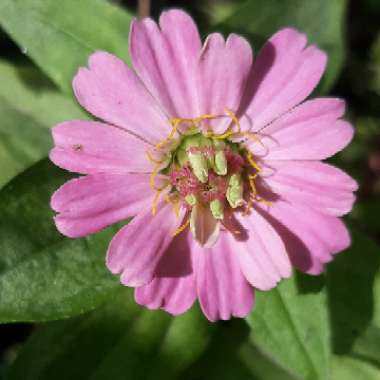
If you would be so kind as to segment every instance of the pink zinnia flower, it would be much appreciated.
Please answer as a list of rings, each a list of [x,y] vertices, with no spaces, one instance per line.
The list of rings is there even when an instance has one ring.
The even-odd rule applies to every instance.
[[[114,223],[134,216],[133,220],[119,231],[110,243],[107,255],[107,266],[112,273],[120,274],[122,284],[135,288],[135,301],[152,309],[161,308],[173,314],[184,313],[198,298],[204,314],[211,320],[247,316],[253,305],[253,289],[270,290],[282,279],[290,276],[292,266],[308,274],[320,274],[333,255],[350,245],[350,237],[340,217],[351,210],[357,185],[350,177],[334,166],[320,162],[346,147],[353,135],[353,127],[341,118],[345,110],[344,101],[334,98],[319,98],[303,102],[319,82],[326,65],[326,54],[314,46],[307,46],[306,36],[293,29],[283,29],[270,38],[254,60],[248,41],[234,33],[225,40],[219,33],[211,34],[202,46],[197,28],[190,16],[178,9],[162,13],[158,26],[151,18],[132,22],[129,45],[134,71],[115,56],[99,51],[90,57],[88,68],[81,68],[73,81],[74,92],[80,104],[89,112],[103,121],[68,121],[53,127],[54,146],[49,158],[58,166],[84,175],[65,184],[52,197],[52,207],[59,214],[54,218],[59,231],[70,237],[79,237],[94,233]]]

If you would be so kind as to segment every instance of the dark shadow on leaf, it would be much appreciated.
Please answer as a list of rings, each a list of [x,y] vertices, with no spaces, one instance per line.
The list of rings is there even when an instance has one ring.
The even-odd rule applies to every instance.
[[[353,346],[358,338],[368,327],[372,319],[374,308],[374,299],[373,288],[375,277],[380,267],[380,263],[379,246],[372,240],[361,233],[353,231],[352,236],[353,243],[351,247],[345,252],[338,255],[333,262],[328,266],[327,279],[329,302],[330,317],[332,326],[332,340],[334,352],[338,354],[345,354],[351,352]]]
[[[325,285],[325,277],[324,275],[318,276],[314,276],[305,274],[297,271],[295,274],[296,282],[298,290],[301,294],[314,293],[318,293],[322,290]]]
[[[239,359],[238,355],[239,349],[248,339],[250,332],[248,325],[242,320],[235,319],[218,323],[217,329],[214,333],[214,338],[204,355],[179,377],[183,380],[209,380],[226,379],[255,380],[251,370]]]
[[[24,84],[24,85],[28,87],[35,92],[43,92],[56,89],[55,85],[44,75],[43,75],[41,71],[33,65],[34,66],[16,66],[17,70],[17,74],[19,78]]]

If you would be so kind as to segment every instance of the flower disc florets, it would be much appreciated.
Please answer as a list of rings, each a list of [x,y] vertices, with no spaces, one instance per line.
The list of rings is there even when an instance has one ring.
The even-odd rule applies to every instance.
[[[225,214],[238,209],[243,208],[244,213],[249,213],[251,205],[254,200],[261,200],[257,195],[255,180],[261,170],[260,166],[245,147],[242,138],[253,138],[260,143],[258,138],[252,134],[242,133],[238,119],[232,111],[227,110],[226,114],[231,120],[231,125],[224,134],[216,134],[209,130],[201,128],[200,124],[205,121],[219,117],[218,116],[206,115],[192,119],[173,119],[171,123],[173,127],[171,132],[166,139],[157,144],[157,151],[163,153],[164,158],[159,161],[152,159],[152,154],[148,151],[148,158],[156,164],[156,168],[152,174],[151,180],[152,188],[158,193],[152,206],[152,213],[155,214],[156,204],[163,189],[170,188],[166,199],[175,206],[176,213],[182,207],[188,210],[189,217],[185,223],[174,232],[174,235],[182,232],[189,224],[193,232],[199,210],[208,210],[216,221],[223,223]],[[155,188],[155,177],[160,173],[168,178],[165,188]]]

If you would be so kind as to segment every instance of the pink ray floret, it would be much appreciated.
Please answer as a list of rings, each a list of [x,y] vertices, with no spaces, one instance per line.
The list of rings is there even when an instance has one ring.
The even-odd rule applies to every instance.
[[[174,315],[185,313],[197,299],[205,315],[211,321],[246,316],[254,306],[254,290],[269,290],[291,275],[292,267],[312,275],[320,274],[335,255],[350,246],[350,235],[340,218],[352,210],[357,183],[339,169],[322,161],[342,150],[353,138],[353,128],[343,117],[346,108],[343,100],[329,97],[306,100],[320,80],[325,70],[327,55],[314,45],[308,46],[306,35],[288,27],[274,34],[253,59],[250,44],[242,37],[231,33],[226,40],[218,33],[209,35],[203,45],[192,17],[180,10],[169,10],[161,14],[158,24],[149,18],[132,21],[129,46],[133,69],[118,58],[106,52],[97,52],[89,57],[88,67],[80,68],[73,81],[74,92],[80,104],[99,121],[71,120],[53,127],[54,147],[49,156],[57,166],[83,175],[68,182],[56,191],[51,202],[58,230],[68,237],[75,238],[92,234],[110,225],[134,217],[113,237],[108,249],[106,263],[111,272],[120,276],[121,284],[135,288],[135,301],[151,309],[163,309]]]

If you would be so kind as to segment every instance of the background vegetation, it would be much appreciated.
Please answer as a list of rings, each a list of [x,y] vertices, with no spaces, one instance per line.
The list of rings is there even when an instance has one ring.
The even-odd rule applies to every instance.
[[[316,93],[344,97],[348,103],[348,117],[356,128],[356,137],[350,147],[332,161],[358,179],[360,186],[357,205],[346,220],[352,232],[353,246],[337,257],[322,277],[308,277],[298,273],[270,292],[258,293],[256,309],[247,319],[209,324],[196,306],[184,316],[173,318],[162,312],[145,311],[133,302],[130,291],[118,284],[118,279],[109,274],[103,264],[107,244],[114,231],[110,229],[89,238],[70,240],[58,234],[53,224],[49,201],[52,192],[71,176],[52,165],[46,158],[52,144],[49,129],[55,123],[68,119],[90,117],[79,108],[72,95],[71,80],[78,67],[85,64],[89,54],[96,50],[107,50],[128,61],[127,39],[130,21],[137,11],[135,1],[77,0],[0,0],[0,337],[0,380],[102,379],[267,380],[293,379],[332,380],[380,379],[380,35],[380,0],[207,0],[183,1],[157,0],[153,2],[152,15],[157,18],[162,9],[175,6],[188,10],[196,19],[204,36],[211,31],[238,32],[249,38],[256,52],[268,36],[283,26],[294,26],[307,33],[310,40],[329,52],[328,70]]]

